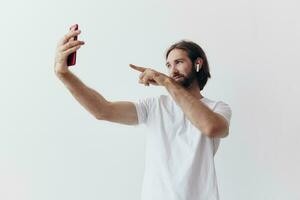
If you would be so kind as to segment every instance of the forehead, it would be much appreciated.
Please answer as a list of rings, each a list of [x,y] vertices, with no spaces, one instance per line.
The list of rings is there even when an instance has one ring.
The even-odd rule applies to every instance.
[[[188,55],[186,51],[181,49],[172,49],[167,58],[167,62],[170,62],[177,59],[187,59],[188,57]]]

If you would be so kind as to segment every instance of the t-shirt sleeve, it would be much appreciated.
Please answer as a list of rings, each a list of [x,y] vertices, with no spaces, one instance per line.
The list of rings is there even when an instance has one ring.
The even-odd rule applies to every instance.
[[[215,112],[221,115],[225,118],[228,123],[229,126],[230,124],[231,117],[232,115],[232,111],[229,105],[222,101],[218,101],[216,104],[214,111]]]
[[[231,115],[232,115],[232,111],[229,105],[222,101],[218,101],[216,104],[216,105],[213,111],[221,115],[225,118],[228,123],[228,125],[230,125]],[[214,154],[215,154],[219,146],[220,142],[220,138],[213,138],[214,146]]]
[[[145,97],[147,98],[142,98],[135,102],[134,103],[137,113],[138,120],[138,124],[137,125],[141,124],[145,124],[147,123],[151,113],[151,108],[152,110],[155,99],[154,97]]]

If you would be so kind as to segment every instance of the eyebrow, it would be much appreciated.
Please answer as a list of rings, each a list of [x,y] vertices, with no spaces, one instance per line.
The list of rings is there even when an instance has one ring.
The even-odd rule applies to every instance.
[[[185,60],[184,59],[184,58],[178,58],[173,61]],[[169,62],[168,62],[164,65],[168,66]]]

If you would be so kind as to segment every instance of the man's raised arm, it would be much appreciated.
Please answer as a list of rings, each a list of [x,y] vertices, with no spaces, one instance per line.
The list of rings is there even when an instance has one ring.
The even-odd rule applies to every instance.
[[[75,98],[80,104],[96,118],[100,120],[103,120],[130,125],[134,125],[138,122],[136,109],[135,108],[134,103],[126,101],[109,102],[101,95],[97,92],[91,88],[87,86],[74,74],[68,69],[67,62],[67,56],[79,49],[84,43],[83,41],[74,41],[73,37],[80,34],[80,30],[76,31],[72,29],[72,30],[63,37],[60,41],[57,46],[54,69],[56,76],[60,79]]]

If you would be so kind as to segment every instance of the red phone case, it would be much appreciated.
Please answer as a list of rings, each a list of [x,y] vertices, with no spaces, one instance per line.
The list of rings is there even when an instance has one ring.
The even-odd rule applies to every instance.
[[[76,64],[76,51],[72,53],[68,56],[67,61],[67,66],[71,66]],[[71,25],[70,30],[75,27],[75,30],[78,30],[78,24],[76,24],[72,26]],[[77,40],[77,36],[76,37],[75,35],[74,40]]]

